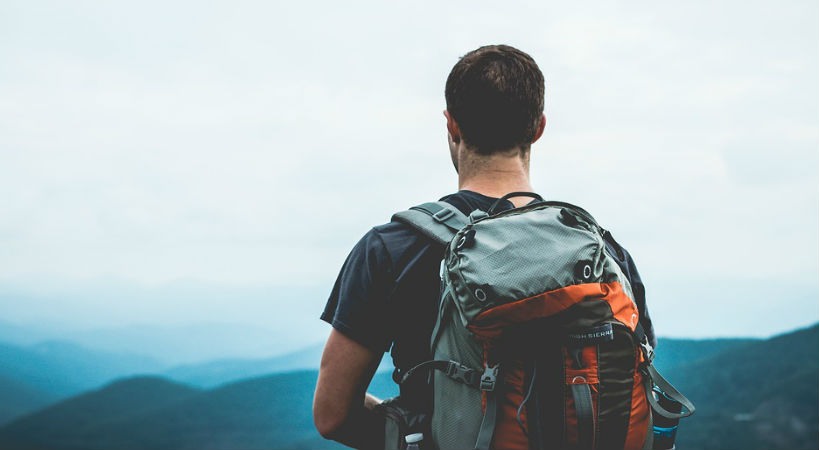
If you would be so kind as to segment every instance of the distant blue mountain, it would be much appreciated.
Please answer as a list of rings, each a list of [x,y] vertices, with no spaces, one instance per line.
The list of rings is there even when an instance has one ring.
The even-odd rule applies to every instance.
[[[284,355],[263,359],[226,359],[211,361],[206,363],[180,366],[172,368],[162,374],[177,381],[201,387],[209,388],[234,381],[269,374],[308,369],[317,370],[319,366],[324,345],[322,342]],[[380,371],[393,370],[392,361],[390,355],[386,353],[379,368]]]
[[[60,397],[52,393],[46,392],[27,384],[23,381],[0,375],[0,425],[6,423],[15,418],[46,406],[58,400]]]
[[[311,405],[317,372],[303,371],[257,378],[231,384],[209,391],[200,391],[159,378],[135,378],[119,381],[103,388],[65,401],[0,428],[0,448],[8,450],[37,448],[42,450],[81,449],[87,450],[234,449],[342,449],[339,445],[321,439],[313,429]],[[390,396],[391,392],[375,392],[383,396]]]
[[[680,425],[679,447],[707,450],[721,450],[732,448],[747,450],[814,450],[819,448],[819,345],[819,324],[766,340],[754,341],[732,347],[703,359],[675,368],[669,379],[697,405],[697,412]]]
[[[101,385],[117,378],[133,374],[157,372],[166,367],[153,359],[139,355],[127,354],[116,354],[90,350],[70,343],[51,341],[25,347],[4,344],[0,344],[0,406],[0,423],[4,423],[13,418],[60,399],[68,397]]]
[[[157,372],[165,366],[152,358],[131,354],[119,354],[89,350],[80,346],[67,342],[49,341],[26,347],[22,347],[0,344],[0,375],[21,381],[40,390],[60,396],[67,396],[92,388],[116,378],[131,374]]]
[[[271,358],[255,359],[220,359],[203,363],[178,366],[164,371],[163,375],[178,381],[200,387],[209,388],[234,381],[268,374],[307,369],[318,369],[324,344],[318,343],[293,352]],[[751,339],[720,339],[702,340],[668,339],[660,338],[659,340],[655,365],[662,372],[669,371],[678,366],[692,363],[733,347],[755,341]],[[393,367],[390,355],[386,354],[379,367],[379,371],[391,371]]]
[[[69,342],[91,350],[117,354],[137,354],[147,356],[170,366],[199,363],[216,359],[233,358],[259,358],[295,351],[302,345],[281,338],[282,331],[266,327],[229,323],[201,323],[171,326],[155,325],[134,325],[79,329],[73,328],[45,327],[40,324],[25,326],[0,320],[0,343],[24,347],[47,341]]]
[[[76,331],[64,334],[64,339],[87,347],[115,353],[135,353],[144,354],[170,365],[193,364],[227,358],[244,358],[255,359],[297,350],[300,346],[282,338],[282,332],[264,327],[226,323],[200,323],[191,325],[173,326],[134,325],[122,327]]]
[[[17,446],[43,448],[58,448],[69,443],[80,448],[118,448],[116,428],[119,423],[159,412],[197,394],[198,390],[160,378],[148,377],[137,377],[118,381],[98,390],[86,393],[58,403],[36,414],[18,420],[0,432],[0,448],[12,448]],[[90,432],[94,435],[93,444],[82,442]],[[33,440],[29,436],[37,436]]]
[[[54,335],[54,331],[40,325],[34,325],[24,326],[1,320],[0,321],[0,342],[12,345],[23,346],[28,346],[40,342],[52,339]]]
[[[297,371],[244,380],[209,390],[200,390],[156,377],[126,379],[51,406],[0,428],[0,448],[7,450],[82,450],[239,449],[290,449],[317,450],[342,448],[320,438],[312,427],[311,404],[317,371]],[[678,447],[703,450],[814,450],[819,446],[819,325],[766,340],[665,342],[667,356],[677,355],[678,359],[664,374],[698,405],[696,414],[679,425]],[[377,373],[369,389],[379,397],[390,397],[397,392],[388,372]]]
[[[725,351],[747,344],[760,341],[756,339],[683,339],[659,338],[654,361],[655,367],[662,373],[670,373],[678,367],[697,363]]]
[[[320,361],[323,344],[317,344],[298,351],[275,357],[262,359],[221,359],[198,364],[185,365],[172,368],[163,372],[163,375],[175,380],[197,386],[209,388],[229,382],[273,373],[305,369],[317,369]]]
[[[298,351],[271,358],[255,359],[233,359],[217,360],[202,364],[179,367],[169,370],[167,366],[156,359],[125,352],[121,353],[93,350],[69,342],[51,341],[32,345],[22,346],[0,343],[0,424],[41,408],[56,401],[99,386],[121,377],[140,374],[165,374],[169,378],[199,387],[212,387],[234,381],[275,373],[304,369],[317,369],[320,361],[323,344],[317,344]]]
[[[155,285],[147,285],[120,280],[97,279],[90,282],[43,280],[37,285],[32,279],[22,283],[0,281],[0,311],[4,311],[0,324],[0,342],[25,345],[46,340],[61,340],[73,342],[88,348],[118,353],[138,353],[166,362],[170,365],[190,364],[225,358],[264,358],[293,351],[326,335],[330,327],[319,320],[315,304],[303,300],[326,298],[331,286],[278,286],[219,284],[181,280]],[[38,312],[36,322],[17,312],[22,310]],[[287,305],[286,318],[280,315],[280,308],[274,305]],[[96,308],[92,305],[118,305],[122,308]],[[154,311],[154,315],[145,315],[148,310]],[[69,318],[64,311],[72,311]],[[216,309],[223,313],[215,316]]]

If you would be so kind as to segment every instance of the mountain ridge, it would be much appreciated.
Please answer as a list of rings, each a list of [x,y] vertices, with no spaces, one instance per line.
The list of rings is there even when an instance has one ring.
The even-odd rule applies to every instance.
[[[199,449],[337,449],[342,448],[319,437],[313,428],[310,406],[317,374],[315,370],[299,370],[231,382],[209,390],[200,390],[160,377],[144,377],[127,379],[60,403],[64,415],[74,399],[81,398],[102,410],[83,410],[89,420],[83,426],[71,426],[68,420],[55,420],[53,405],[0,428],[0,446],[7,450],[29,449],[36,446],[43,450],[101,450],[111,448],[122,450]],[[665,375],[697,405],[697,413],[679,425],[678,447],[708,450],[800,450],[819,447],[819,361],[805,361],[819,352],[819,329],[818,325],[778,336],[771,339],[727,342],[719,351],[703,352],[702,346],[714,345],[716,341],[695,343],[689,349],[698,357],[682,363]],[[105,402],[132,404],[128,396],[118,396],[124,389],[145,378],[152,379],[144,399],[156,398],[155,387],[171,389],[177,401],[147,407],[128,415]],[[395,388],[389,373],[377,373],[370,389],[384,397],[395,395]],[[43,430],[49,430],[50,442],[42,441]],[[772,376],[776,380],[768,385],[762,382]],[[744,381],[740,383],[725,383],[726,379]]]

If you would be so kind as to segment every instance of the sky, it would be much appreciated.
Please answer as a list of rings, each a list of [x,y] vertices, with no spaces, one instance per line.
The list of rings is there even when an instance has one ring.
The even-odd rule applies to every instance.
[[[819,321],[819,32],[819,5],[816,1],[562,2],[178,2],[43,1],[0,2],[0,315],[5,321],[76,329],[223,322],[283,329],[296,341],[313,342],[326,336],[329,327],[316,320],[345,256],[363,233],[401,209],[440,197],[458,189],[446,146],[443,88],[448,71],[462,54],[487,43],[508,43],[534,56],[546,78],[546,135],[532,147],[532,183],[544,197],[581,204],[633,254],[647,286],[649,308],[661,337],[767,336]]]

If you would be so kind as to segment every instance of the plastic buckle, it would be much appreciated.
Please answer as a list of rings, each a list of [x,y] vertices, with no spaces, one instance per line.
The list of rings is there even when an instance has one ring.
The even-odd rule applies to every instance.
[[[446,368],[446,372],[445,372],[447,376],[451,377],[455,376],[458,371],[458,366],[461,365],[454,361],[450,361],[449,365]]]
[[[654,350],[652,346],[647,342],[647,338],[644,338],[644,341],[640,343],[640,345],[643,351],[644,356],[646,360],[646,365],[651,364],[653,360],[654,356]]]
[[[478,380],[476,378],[477,372],[462,364],[460,364],[454,361],[450,361],[450,363],[446,369],[446,375],[455,380],[471,386],[474,386],[478,384]]]
[[[480,385],[480,389],[484,391],[493,391],[497,380],[498,370],[498,365],[491,367],[487,364],[481,377]]]
[[[455,213],[450,209],[444,208],[432,215],[432,217],[436,222],[440,223],[444,223],[448,219],[452,217]]]

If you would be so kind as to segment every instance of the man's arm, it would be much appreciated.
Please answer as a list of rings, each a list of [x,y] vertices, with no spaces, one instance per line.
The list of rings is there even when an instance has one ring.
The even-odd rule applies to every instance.
[[[374,449],[383,447],[384,439],[384,418],[374,413],[372,408],[381,401],[365,392],[381,359],[381,355],[351,339],[333,328],[324,348],[313,405],[313,415],[316,428],[323,437],[334,440],[351,447],[359,449]]]

